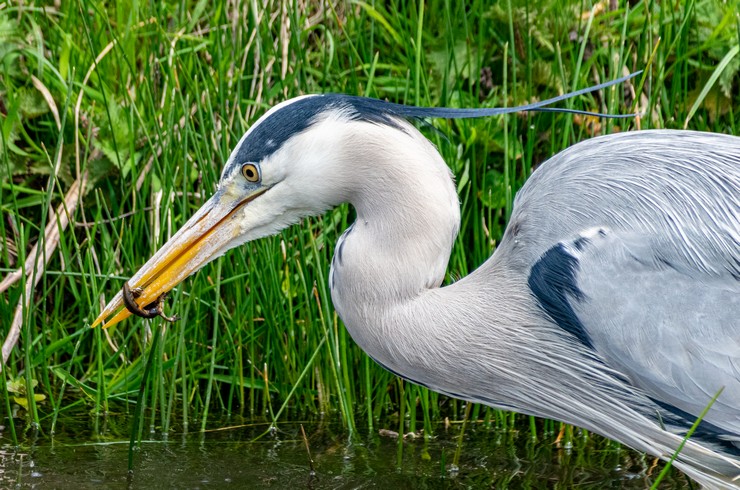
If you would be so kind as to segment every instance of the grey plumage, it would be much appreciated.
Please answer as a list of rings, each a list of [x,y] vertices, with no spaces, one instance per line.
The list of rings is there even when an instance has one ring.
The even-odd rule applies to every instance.
[[[399,227],[389,225],[387,216],[366,236],[359,235],[357,225],[344,242],[344,266],[339,268],[343,289],[332,291],[336,307],[356,341],[383,365],[409,379],[454,396],[579,425],[655,455],[668,457],[678,445],[681,438],[660,429],[660,422],[682,435],[720,387],[725,389],[695,437],[679,458],[678,466],[709,487],[726,487],[740,473],[732,440],[738,441],[740,416],[740,290],[737,278],[740,139],[728,136],[674,131],[647,131],[606,136],[575,145],[542,165],[519,192],[505,237],[489,261],[455,284],[408,295],[398,289],[401,277],[415,276],[408,266],[434,263],[415,259],[427,255],[448,257],[451,239],[430,254],[418,249],[457,231],[457,213],[423,212],[430,203],[400,190],[412,204],[396,205],[402,199],[390,199]],[[538,266],[555,276],[536,296],[531,289],[533,270]],[[557,318],[542,305],[547,296],[562,296],[565,302],[552,301],[564,318]],[[435,279],[424,281],[424,288],[438,285],[445,267],[438,267]],[[361,246],[366,242],[376,244],[375,259],[359,259],[371,253]],[[568,315],[582,329],[581,334],[563,327]],[[570,276],[559,269],[568,256],[574,264]],[[377,222],[359,207],[358,222]],[[365,264],[377,260],[371,268],[384,276],[376,277]],[[389,254],[403,254],[395,265]],[[391,244],[391,251],[383,250],[380,241]],[[389,309],[389,314],[376,316],[379,309]],[[409,223],[421,218],[420,227]],[[438,182],[432,191],[439,197]]]
[[[533,233],[527,253],[519,253],[515,243],[511,254],[520,258],[530,252],[530,259],[554,241],[563,243],[579,264],[575,282],[583,298],[570,298],[570,303],[601,357],[662,403],[689,414],[698,414],[721,386],[725,390],[704,420],[726,438],[740,441],[740,191],[740,138],[691,132],[646,131],[599,138],[568,149],[535,173],[518,197],[512,223],[526,215]],[[577,236],[589,237],[579,251],[571,242]],[[569,195],[578,197],[578,210],[573,204]],[[611,155],[608,160],[597,161],[601,155]],[[559,188],[557,195],[547,191]]]
[[[433,145],[409,123],[378,104],[311,96],[285,103],[268,112],[240,141],[226,165],[217,193],[129,282],[142,290],[140,304],[147,304],[208,261],[238,244],[265,236],[345,201],[356,208],[357,220],[338,243],[329,278],[334,306],[357,344],[387,369],[439,392],[501,408],[572,423],[667,460],[692,422],[720,388],[725,389],[675,463],[707,488],[735,488],[740,470],[740,197],[740,137],[682,131],[646,131],[605,136],[574,145],[541,165],[518,193],[508,227],[493,256],[470,275],[441,288],[460,221],[458,197],[450,171]],[[312,107],[288,134],[275,134],[271,148],[246,148],[266,139],[264,127],[278,132],[295,107]],[[239,171],[246,157],[259,159],[260,182],[245,182]],[[118,296],[101,313],[101,320],[122,306]],[[187,246],[192,260],[171,259]]]

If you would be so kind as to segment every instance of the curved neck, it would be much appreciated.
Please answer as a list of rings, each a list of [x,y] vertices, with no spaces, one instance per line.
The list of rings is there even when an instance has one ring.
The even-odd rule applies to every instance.
[[[354,339],[366,352],[391,369],[395,369],[392,361],[386,358],[389,336],[417,335],[413,323],[402,320],[412,304],[442,283],[453,244],[459,230],[460,212],[456,189],[449,169],[432,144],[410,125],[404,124],[403,130],[369,125],[361,131],[354,131],[358,139],[347,145],[342,161],[351,162],[352,186],[346,198],[357,210],[357,219],[337,243],[330,273],[330,284],[334,306]]]
[[[351,187],[346,198],[356,208],[357,220],[337,244],[334,263],[335,273],[344,273],[348,267],[362,276],[363,286],[372,297],[386,296],[390,300],[417,295],[421,290],[439,286],[443,280],[451,250],[460,227],[460,208],[451,172],[433,145],[408,123],[403,122],[403,129],[399,129],[366,124],[362,131],[351,132],[356,140],[345,146],[347,154],[342,156],[341,161],[351,162]]]
[[[454,284],[440,288],[460,223],[459,202],[450,170],[432,144],[410,125],[403,130],[390,130],[386,127],[368,125],[360,130],[347,131],[354,140],[345,143],[332,166],[334,173],[344,172],[339,181],[352,183],[334,196],[352,204],[357,209],[357,219],[337,242],[329,278],[332,298],[336,310],[353,338],[367,354],[392,372],[441,392],[472,400],[475,394],[490,391],[465,380],[454,378],[460,362],[470,363],[470,371],[486,374],[484,385],[495,380],[503,385],[510,376],[506,363],[499,373],[481,357],[471,358],[470,352],[486,352],[494,358],[505,358],[517,343],[517,330],[510,327],[519,324],[537,325],[542,323],[522,276],[494,255],[486,264]],[[458,387],[468,383],[469,393],[461,393]]]

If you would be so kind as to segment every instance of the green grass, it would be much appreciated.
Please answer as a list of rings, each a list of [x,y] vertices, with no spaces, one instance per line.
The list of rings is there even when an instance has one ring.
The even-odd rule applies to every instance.
[[[73,183],[83,173],[90,177],[77,207],[23,312],[20,338],[2,373],[14,391],[4,393],[6,411],[22,401],[25,407],[3,423],[20,430],[33,424],[48,432],[66,411],[83,408],[98,415],[110,411],[134,413],[137,398],[141,425],[166,431],[175,423],[204,427],[209,414],[239,413],[275,421],[322,415],[352,428],[377,428],[377,421],[398,412],[405,431],[433,431],[442,419],[462,420],[466,405],[399,380],[372,362],[351,340],[331,306],[326,278],[335,241],[352,219],[353,211],[345,206],[266,239],[234,250],[185,281],[168,299],[165,310],[183,317],[173,324],[135,319],[106,330],[88,328],[103,304],[208,197],[233,146],[248,127],[271,105],[303,93],[344,92],[427,106],[473,107],[514,105],[559,94],[642,69],[646,74],[631,86],[569,101],[573,108],[614,112],[644,111],[639,127],[691,128],[738,135],[738,18],[731,1],[620,3],[614,11],[575,1],[567,8],[542,0],[491,2],[268,2],[183,1],[106,3],[80,0],[53,6],[6,3],[0,11],[0,207],[0,271],[3,277],[20,266]],[[541,114],[449,122],[441,119],[425,130],[456,174],[463,211],[462,228],[450,261],[449,278],[463,276],[487,259],[502,235],[515,193],[538,164],[561,149],[595,134],[636,128],[637,121],[592,121],[565,115]],[[469,418],[533,433],[557,430],[556,425],[473,405]],[[7,333],[25,284],[37,275],[29,269],[26,277],[0,296],[0,324]],[[53,98],[54,112],[43,98],[44,90]]]

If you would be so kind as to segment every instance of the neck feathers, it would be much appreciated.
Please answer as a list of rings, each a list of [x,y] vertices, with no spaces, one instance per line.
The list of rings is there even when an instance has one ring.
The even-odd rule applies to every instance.
[[[335,307],[355,339],[361,342],[361,337],[380,334],[382,329],[375,326],[383,314],[441,284],[444,278],[450,254],[460,223],[460,211],[455,186],[449,169],[433,145],[412,126],[404,121],[398,121],[399,128],[358,122],[363,128],[351,130],[342,150],[342,161],[346,163],[346,181],[354,182],[347,198],[357,211],[357,221],[345,232],[336,247],[330,275],[332,296]]]

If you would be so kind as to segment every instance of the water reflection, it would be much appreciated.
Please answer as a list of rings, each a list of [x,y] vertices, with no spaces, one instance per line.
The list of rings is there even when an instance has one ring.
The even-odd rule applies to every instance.
[[[103,486],[107,488],[308,488],[316,489],[393,488],[607,488],[642,489],[648,487],[661,468],[651,468],[653,460],[622,449],[600,438],[575,438],[572,450],[558,449],[552,439],[537,442],[518,432],[501,432],[475,425],[468,427],[463,438],[456,472],[451,470],[458,445],[459,427],[440,428],[431,440],[407,438],[401,442],[390,437],[380,437],[377,432],[356,436],[350,441],[345,433],[325,424],[304,424],[317,477],[311,478],[308,457],[299,424],[285,423],[273,434],[264,435],[267,425],[216,421],[215,427],[232,426],[224,430],[187,433],[176,428],[165,438],[155,429],[135,453],[135,472],[127,473],[128,447],[128,418],[109,417],[92,422],[89,418],[59,421],[56,436],[28,436],[18,450],[11,448],[5,436],[0,451],[0,488],[71,488],[76,490]],[[685,478],[675,473],[660,488],[689,488]],[[404,446],[400,467],[397,463],[398,444]]]

